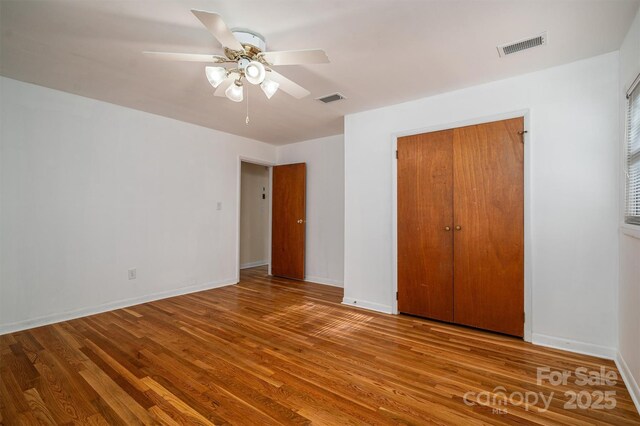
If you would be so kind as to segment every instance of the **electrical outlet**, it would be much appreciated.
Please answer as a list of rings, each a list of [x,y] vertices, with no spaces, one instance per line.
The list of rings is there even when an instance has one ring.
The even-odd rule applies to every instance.
[[[133,280],[136,279],[137,275],[137,270],[136,268],[132,268],[128,270],[128,278],[129,280]]]

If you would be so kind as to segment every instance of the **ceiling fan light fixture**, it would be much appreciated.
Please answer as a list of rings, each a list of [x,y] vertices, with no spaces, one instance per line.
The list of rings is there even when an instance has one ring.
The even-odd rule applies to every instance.
[[[206,66],[205,69],[205,73],[208,80],[213,87],[216,88],[227,78],[227,71],[224,67],[220,67]]]
[[[280,51],[267,51],[265,38],[259,34],[247,29],[238,28],[230,29],[218,13],[192,9],[192,13],[200,22],[220,43],[224,50],[224,55],[162,52],[142,52],[155,58],[192,62],[199,62],[218,65],[205,67],[205,75],[212,86],[216,89],[213,94],[218,97],[226,97],[235,102],[243,102],[244,94],[243,79],[254,85],[259,85],[269,100],[279,90],[297,99],[301,99],[311,94],[308,90],[273,70],[273,66],[316,64],[330,63],[325,51],[321,49],[311,49]],[[233,67],[223,69],[222,65],[234,64]]]
[[[263,64],[257,61],[251,61],[245,68],[245,76],[248,82],[252,84],[261,84],[264,80],[266,75],[266,71]]]
[[[276,82],[272,80],[266,79],[259,85],[269,100],[275,94],[279,87],[279,83]]]
[[[241,82],[236,81],[228,87],[225,92],[226,97],[230,100],[235,102],[239,102],[243,101],[243,87]]]

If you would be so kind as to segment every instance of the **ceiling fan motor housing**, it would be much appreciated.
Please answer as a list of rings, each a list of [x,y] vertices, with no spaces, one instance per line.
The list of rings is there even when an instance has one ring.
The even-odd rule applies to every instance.
[[[245,47],[246,50],[250,50],[255,54],[266,51],[266,42],[264,36],[256,32],[246,29],[240,28],[236,28],[231,30],[233,34],[240,43]],[[253,49],[246,49],[248,45]]]

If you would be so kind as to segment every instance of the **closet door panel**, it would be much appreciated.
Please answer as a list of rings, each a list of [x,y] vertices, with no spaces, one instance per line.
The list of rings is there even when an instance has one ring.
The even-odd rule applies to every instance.
[[[453,234],[452,230],[453,208],[453,130],[424,134],[398,138],[397,182],[398,262],[398,309],[402,312],[447,321],[453,321]]]
[[[519,132],[523,130],[523,117],[502,121],[454,129],[453,141],[454,203],[454,322],[517,336],[523,336],[524,318],[524,147]]]

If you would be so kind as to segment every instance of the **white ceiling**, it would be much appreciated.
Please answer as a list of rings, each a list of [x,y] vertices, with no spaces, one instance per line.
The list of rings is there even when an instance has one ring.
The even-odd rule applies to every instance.
[[[639,4],[636,0],[607,1],[481,1],[370,0],[350,1],[330,0],[286,1],[131,0],[107,1],[1,0],[0,75],[181,120],[279,145],[343,132],[343,115],[397,103],[554,66],[618,49]],[[205,64],[161,61],[141,55],[143,50],[201,53],[221,53],[219,44],[189,11],[193,8],[220,13],[230,27],[247,27],[266,36],[268,50],[325,48],[331,64],[278,67],[278,71],[310,90],[312,95],[299,101],[280,91],[269,102],[255,85],[249,94],[251,122],[245,125],[246,102],[239,104],[215,96],[203,73]],[[549,45],[500,59],[495,46],[543,32],[548,31]],[[314,98],[338,91],[349,99],[325,105]]]

